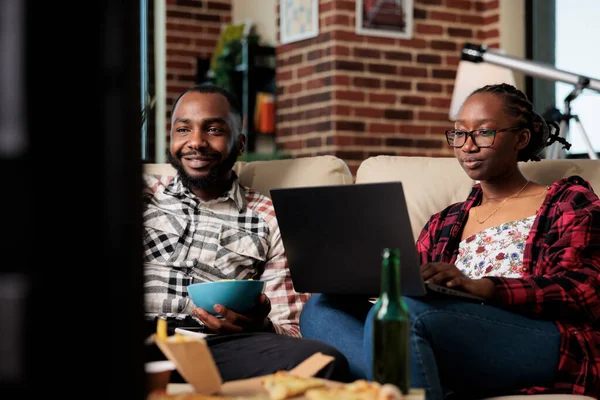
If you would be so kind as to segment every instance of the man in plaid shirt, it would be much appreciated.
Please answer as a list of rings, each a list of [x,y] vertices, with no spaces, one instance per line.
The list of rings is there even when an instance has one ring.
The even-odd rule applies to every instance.
[[[210,85],[201,85],[186,89],[174,103],[171,116],[171,142],[167,157],[177,172],[174,178],[145,175],[144,212],[144,269],[145,307],[147,320],[154,326],[157,317],[166,318],[170,327],[196,326],[213,335],[206,339],[224,380],[247,378],[290,369],[315,352],[333,355],[336,360],[322,371],[320,376],[341,380],[346,380],[347,360],[333,347],[317,341],[300,338],[298,317],[309,295],[296,292],[293,287],[273,206],[269,198],[241,185],[232,167],[244,150],[246,137],[241,133],[240,108],[234,96],[221,88]],[[226,279],[254,279],[265,281],[265,291],[254,310],[246,315],[239,314],[220,305],[214,305],[220,318],[194,305],[187,293],[187,286],[193,283],[217,281]]]

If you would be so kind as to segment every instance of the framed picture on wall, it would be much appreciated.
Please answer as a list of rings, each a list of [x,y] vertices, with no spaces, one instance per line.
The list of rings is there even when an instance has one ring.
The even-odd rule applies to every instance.
[[[413,0],[356,0],[356,34],[385,37],[410,39],[413,35]]]
[[[318,36],[319,30],[319,0],[280,0],[280,42],[283,44],[290,43]]]

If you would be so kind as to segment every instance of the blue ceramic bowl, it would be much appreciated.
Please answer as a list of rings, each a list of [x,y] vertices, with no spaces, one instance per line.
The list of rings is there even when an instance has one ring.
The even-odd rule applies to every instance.
[[[218,314],[213,310],[213,305],[220,304],[231,310],[242,314],[247,312],[253,308],[258,303],[259,297],[264,289],[264,282],[259,280],[224,280],[222,281],[197,283],[189,285],[187,288],[190,298],[197,307],[200,307],[214,315]]]

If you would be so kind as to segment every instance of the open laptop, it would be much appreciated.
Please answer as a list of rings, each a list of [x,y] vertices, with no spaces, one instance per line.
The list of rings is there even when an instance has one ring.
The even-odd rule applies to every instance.
[[[411,227],[402,182],[382,182],[355,184],[271,189],[270,193],[277,217],[294,287],[298,292],[341,294],[358,294],[376,297],[380,295],[382,250],[387,247],[400,249],[401,284],[402,294],[408,296],[424,296],[431,292],[483,302],[483,299],[455,289],[424,283],[420,269],[420,262]]]

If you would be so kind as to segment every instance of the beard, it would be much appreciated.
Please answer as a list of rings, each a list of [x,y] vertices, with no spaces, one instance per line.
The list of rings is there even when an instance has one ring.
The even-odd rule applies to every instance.
[[[209,188],[219,183],[229,172],[233,167],[238,157],[238,145],[234,142],[227,158],[223,158],[222,153],[205,151],[201,150],[193,152],[188,152],[184,154],[180,149],[174,157],[171,152],[168,148],[166,154],[168,162],[176,169],[184,186],[191,190],[198,189],[204,189]],[[216,165],[212,167],[206,175],[200,176],[192,176],[186,172],[180,160],[184,155],[197,154],[216,158],[219,160]]]

